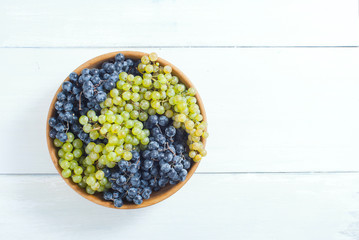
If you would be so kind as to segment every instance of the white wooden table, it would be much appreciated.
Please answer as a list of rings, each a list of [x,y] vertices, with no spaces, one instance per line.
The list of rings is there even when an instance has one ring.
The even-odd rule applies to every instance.
[[[0,0],[0,111],[0,239],[167,239],[322,240],[336,240],[359,239],[359,9],[357,0],[316,0],[192,1],[188,0],[148,1],[89,1]],[[130,211],[108,209],[94,204],[80,197],[65,184],[55,170],[48,154],[45,139],[45,129],[48,107],[55,91],[68,73],[88,59],[107,52],[120,50],[155,51],[184,71],[200,91],[208,114],[210,136],[207,148],[208,154],[191,180],[174,196],[152,207]]]

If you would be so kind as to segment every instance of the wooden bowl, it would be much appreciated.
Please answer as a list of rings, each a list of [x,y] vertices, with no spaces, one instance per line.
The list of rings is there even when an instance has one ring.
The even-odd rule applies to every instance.
[[[148,200],[144,200],[142,204],[138,205],[124,202],[124,205],[120,208],[115,209],[133,209],[145,207],[155,204],[169,197],[179,190],[191,177],[194,173],[200,163],[198,162],[192,165],[188,172],[187,178],[183,181],[175,185],[168,185],[157,192],[153,192]],[[117,53],[121,53],[124,54],[126,58],[130,58],[136,60],[140,59],[145,53],[134,51],[123,51],[119,52],[113,52],[98,56],[86,62],[73,71],[79,75],[84,68],[98,68],[106,61],[113,61]],[[61,176],[61,168],[58,161],[57,150],[52,140],[49,136],[50,127],[48,121],[51,117],[55,115],[55,110],[54,106],[57,99],[57,95],[63,88],[60,86],[53,98],[49,110],[46,126],[46,136],[48,148],[53,164]],[[107,201],[102,198],[102,194],[98,193],[94,195],[87,194],[85,190],[81,188],[69,178],[63,178],[64,180],[72,189],[85,198],[97,204],[111,208],[115,208],[112,201]],[[194,86],[184,73],[175,66],[164,59],[158,58],[158,62],[162,65],[169,65],[173,68],[172,73],[178,77],[180,81],[188,87],[194,88]],[[196,96],[201,113],[203,117],[206,121],[206,115],[202,100],[197,92]],[[64,80],[69,82],[69,76]]]

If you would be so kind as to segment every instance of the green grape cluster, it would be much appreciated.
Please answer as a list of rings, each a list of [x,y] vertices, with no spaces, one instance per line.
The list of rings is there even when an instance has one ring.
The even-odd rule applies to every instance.
[[[106,166],[111,168],[115,166],[117,162],[123,159],[129,161],[132,157],[131,150],[144,149],[149,142],[150,131],[144,128],[142,122],[146,121],[149,115],[162,114],[169,118],[172,118],[174,127],[178,128],[183,127],[189,135],[187,143],[190,149],[189,155],[196,162],[201,160],[207,153],[203,146],[202,139],[207,138],[208,134],[206,130],[207,124],[203,120],[197,100],[195,96],[196,92],[194,88],[187,88],[184,84],[180,83],[177,76],[172,75],[172,68],[169,66],[161,66],[157,60],[158,58],[156,52],[142,57],[138,69],[142,76],[135,76],[125,72],[121,72],[115,88],[109,92],[105,101],[100,104],[101,108],[101,115],[97,116],[95,111],[91,110],[79,118],[80,125],[83,125],[83,131],[89,134],[90,138],[94,140],[107,138],[108,144],[101,144],[89,143],[86,148],[89,159],[100,168]]]
[[[108,140],[106,145],[101,143],[102,144],[89,143],[86,147],[86,151],[90,159],[94,162],[98,160],[97,164],[99,168],[106,166],[110,168],[114,167],[116,163],[123,159],[127,161],[132,160],[132,155],[131,151],[149,143],[150,130],[144,128],[143,123],[136,118],[140,118],[138,113],[139,107],[129,101],[126,103],[119,95],[119,89],[112,89],[108,97],[105,102],[100,105],[104,105],[100,116],[96,116],[96,113],[92,110],[88,111],[86,116],[84,115],[79,118],[79,122],[83,125],[83,131],[89,134],[90,138],[94,140],[106,138]],[[141,111],[141,114],[145,113],[147,118],[147,113]]]
[[[89,194],[93,194],[96,192],[102,192],[111,187],[110,183],[109,183],[107,178],[104,176],[104,172],[98,168],[95,167],[89,155],[85,157],[84,151],[87,153],[89,152],[89,144],[84,150],[83,143],[80,139],[74,139],[74,134],[68,132],[67,134],[68,140],[64,143],[58,139],[54,139],[54,145],[59,148],[58,152],[59,160],[59,164],[62,169],[61,175],[65,178],[71,178],[74,183],[78,184],[81,188],[86,188],[86,192]]]

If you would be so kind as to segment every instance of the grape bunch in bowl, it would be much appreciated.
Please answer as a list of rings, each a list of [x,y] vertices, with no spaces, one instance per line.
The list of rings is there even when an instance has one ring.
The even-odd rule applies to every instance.
[[[205,143],[208,137],[206,117],[202,100],[191,82],[179,69],[165,60],[158,57],[156,53],[149,54],[131,51],[107,53],[88,61],[71,73],[58,90],[51,104],[48,116],[47,131],[48,148],[54,165],[69,186],[88,200],[107,207],[126,209],[145,207],[159,202],[169,197],[182,187],[193,174],[202,158],[207,155]]]

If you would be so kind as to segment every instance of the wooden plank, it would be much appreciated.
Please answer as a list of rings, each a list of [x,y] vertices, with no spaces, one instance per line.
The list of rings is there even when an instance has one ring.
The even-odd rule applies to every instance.
[[[65,47],[152,46],[325,46],[345,46],[359,45],[359,36],[358,1],[354,0],[343,1],[339,0],[298,0],[292,1],[278,0],[264,1],[260,0],[250,1],[224,0],[219,5],[218,1],[143,1],[119,1],[113,0],[105,2],[90,0],[86,2],[66,0],[56,1],[35,0],[30,2],[21,0],[1,0],[0,5],[0,47]]]
[[[200,239],[291,239],[295,240],[310,239],[343,240],[358,239],[359,235],[357,231],[359,207],[357,183],[359,179],[359,174],[239,174],[235,175],[205,174],[196,174],[186,186],[170,198],[154,206],[137,210],[113,210],[96,205],[77,195],[57,176],[0,176],[0,184],[2,191],[0,198],[0,239],[57,239],[72,238],[95,239],[101,238],[142,239],[146,238],[167,239],[184,239],[188,237]]]
[[[331,171],[359,171],[359,111],[359,74],[358,67],[359,49],[338,48],[332,49],[200,49],[183,48],[185,49],[154,49],[162,56],[173,63],[185,72],[197,87],[204,101],[209,121],[210,136],[207,147],[209,154],[200,165],[198,171],[203,172],[232,172]],[[2,153],[0,173],[44,173],[55,172],[48,154],[45,139],[45,121],[49,105],[55,91],[66,75],[86,60],[114,49],[1,49],[2,85],[0,92],[0,107],[2,114],[0,121],[0,148]]]

